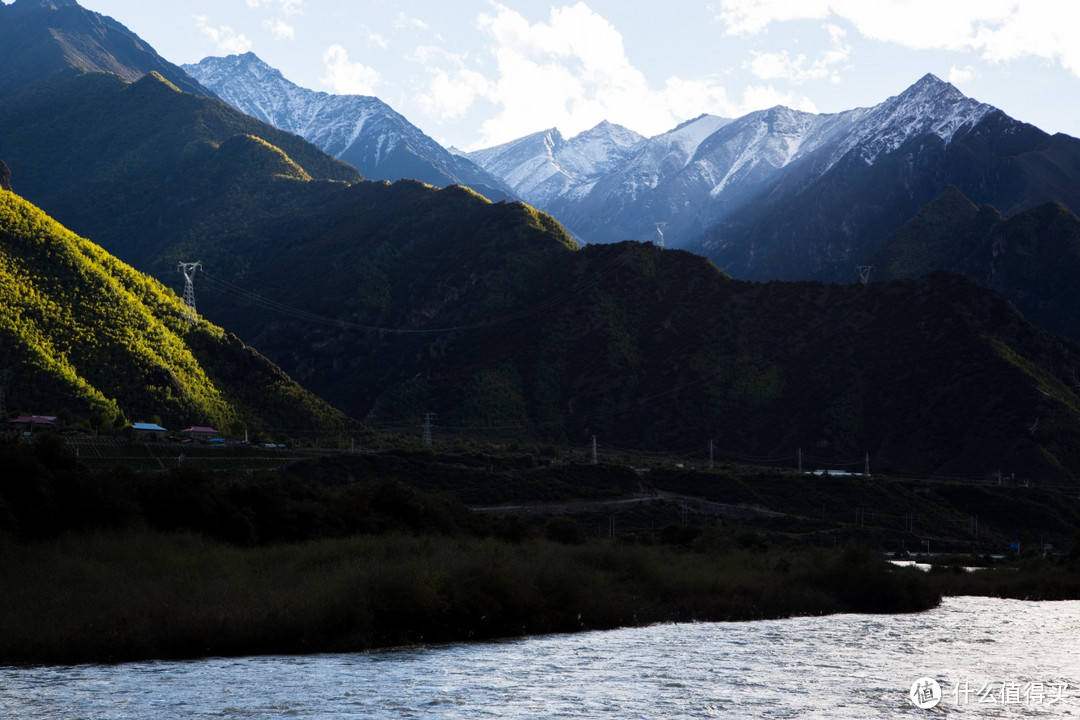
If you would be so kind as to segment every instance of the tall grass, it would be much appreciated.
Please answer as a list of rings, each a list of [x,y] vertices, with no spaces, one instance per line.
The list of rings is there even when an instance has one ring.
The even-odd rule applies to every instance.
[[[476,537],[361,536],[245,549],[192,535],[132,531],[69,535],[50,542],[0,545],[0,661],[54,663],[249,654],[348,651],[381,646],[607,628],[664,621],[744,619],[833,612],[920,610],[939,600],[920,572],[889,569],[871,555],[819,551],[734,552],[722,556],[679,552],[666,548],[595,542],[571,546],[536,540],[516,544]]]

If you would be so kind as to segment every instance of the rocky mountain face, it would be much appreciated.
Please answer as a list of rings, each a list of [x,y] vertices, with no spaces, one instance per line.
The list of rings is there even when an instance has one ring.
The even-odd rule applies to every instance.
[[[557,129],[542,131],[499,146],[466,154],[470,159],[505,180],[523,200],[537,207],[550,205],[566,194],[587,192],[596,181],[628,160],[631,149],[645,138],[620,126],[605,122],[567,141]]]
[[[1010,214],[1044,201],[1057,201],[1074,210],[1080,207],[1080,141],[1066,136],[1051,136],[970,98],[931,74],[925,76],[904,92],[873,107],[819,115],[777,107],[730,121],[705,115],[664,134],[622,147],[606,171],[582,177],[564,172],[555,183],[548,159],[559,145],[557,135],[549,130],[547,144],[535,136],[470,154],[477,162],[505,178],[518,192],[552,214],[585,242],[610,242],[629,238],[654,241],[661,222],[666,245],[700,251],[734,276],[752,279],[794,279],[853,280],[856,265],[865,263],[889,235],[952,182],[979,203],[991,203]]]
[[[74,0],[18,0],[9,5],[0,4],[0,92],[7,93],[64,71],[113,73],[129,81],[134,81],[154,71],[185,92],[206,96],[213,95],[177,66],[163,59],[144,41],[114,19],[85,9]]]
[[[493,200],[514,199],[514,193],[506,184],[464,157],[450,153],[377,97],[327,94],[297,86],[252,53],[223,57],[208,57],[196,64],[184,65],[183,69],[233,107],[279,129],[299,135],[328,153],[354,166],[367,178],[382,180],[415,179],[438,186],[457,184],[467,186]]]

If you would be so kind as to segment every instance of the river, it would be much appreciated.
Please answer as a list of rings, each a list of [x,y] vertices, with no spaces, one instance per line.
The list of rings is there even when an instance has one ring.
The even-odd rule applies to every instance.
[[[1038,602],[962,597],[945,599],[939,608],[912,616],[840,615],[751,622],[671,624],[611,631],[336,655],[216,658],[193,661],[50,667],[0,667],[0,716],[7,718],[395,718],[705,718],[1080,717],[1080,601]],[[930,699],[924,684],[915,700],[937,706],[920,710],[909,697],[913,684],[923,676],[937,682],[941,699]]]

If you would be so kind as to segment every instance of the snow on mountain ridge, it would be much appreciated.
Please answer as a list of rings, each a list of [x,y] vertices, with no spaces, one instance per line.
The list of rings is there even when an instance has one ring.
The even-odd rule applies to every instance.
[[[411,178],[441,186],[452,184],[466,185],[495,200],[516,199],[514,193],[507,185],[466,158],[449,152],[376,97],[357,95],[337,95],[311,90],[296,85],[252,53],[222,57],[208,57],[196,64],[182,67],[230,105],[280,129],[297,134],[331,154],[353,165],[369,178],[392,180]]]
[[[798,187],[822,177],[848,157],[869,165],[916,137],[935,136],[947,144],[956,133],[981,121],[994,108],[968,98],[951,85],[929,74],[903,92],[874,106],[830,114],[807,113],[780,106],[750,113],[733,121],[703,114],[667,132],[617,149],[606,156],[612,161],[608,167],[574,152],[575,137],[565,147],[554,151],[544,149],[544,157],[528,156],[527,146],[512,142],[468,155],[494,174],[505,178],[526,200],[551,213],[589,243],[630,238],[651,239],[656,221],[669,222],[667,233],[674,247],[691,239],[786,176]],[[550,179],[559,172],[560,182]]]
[[[505,181],[529,203],[541,206],[567,194],[579,195],[581,186],[592,187],[597,177],[618,166],[633,149],[645,139],[641,136],[623,127],[605,121],[567,140],[563,136],[557,128],[541,131],[494,147],[468,153],[467,157]]]

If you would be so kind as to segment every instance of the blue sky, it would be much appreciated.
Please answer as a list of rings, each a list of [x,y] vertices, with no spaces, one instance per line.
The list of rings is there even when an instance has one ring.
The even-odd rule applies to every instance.
[[[252,51],[300,86],[331,92],[377,95],[442,144],[474,150],[555,126],[569,137],[606,119],[651,136],[704,112],[730,117],[779,104],[814,112],[832,112],[874,104],[900,92],[930,71],[967,94],[1047,131],[1080,136],[1080,3],[1069,0],[672,0],[665,2],[614,0],[569,2],[454,0],[79,0],[84,7],[116,18],[175,64],[195,62],[207,56]]]

